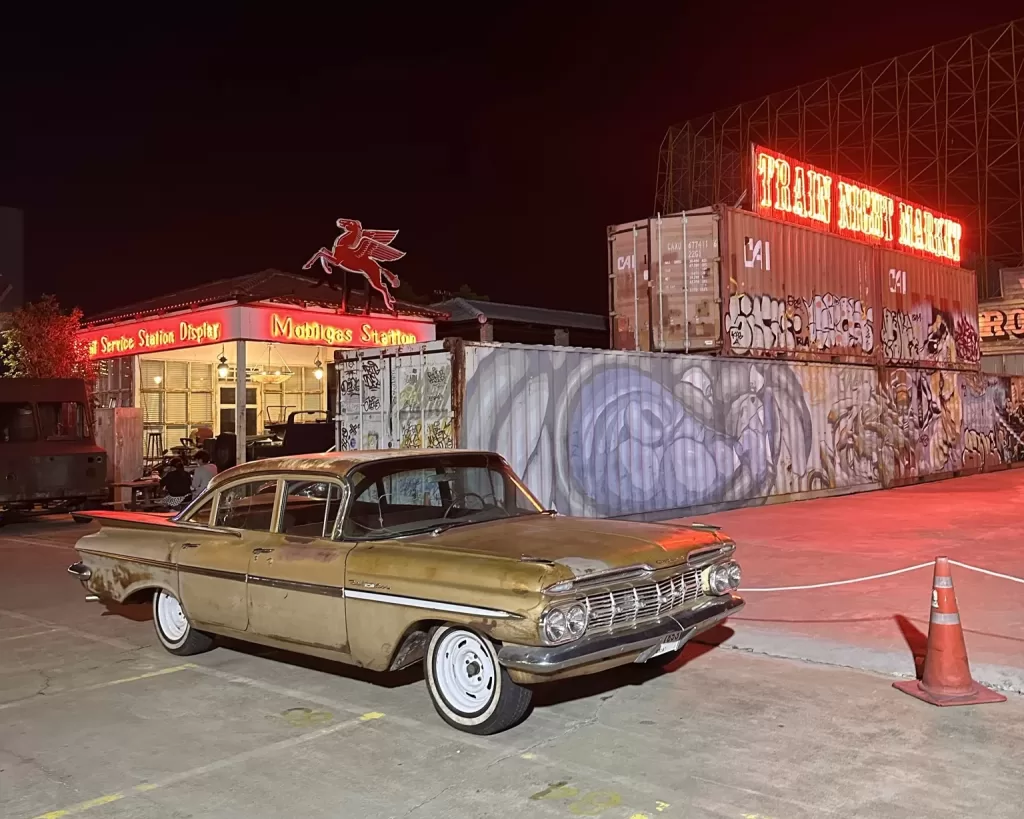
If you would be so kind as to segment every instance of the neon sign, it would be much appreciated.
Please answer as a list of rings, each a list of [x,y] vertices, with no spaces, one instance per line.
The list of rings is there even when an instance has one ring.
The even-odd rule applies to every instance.
[[[259,309],[254,327],[256,333],[262,339],[284,343],[295,343],[322,346],[369,347],[411,344],[429,339],[424,330],[432,327],[421,322],[398,320],[375,320],[358,317],[294,310],[275,310]]]
[[[204,309],[172,317],[155,317],[97,329],[84,329],[77,337],[88,345],[90,358],[97,360],[216,344],[239,339],[329,347],[370,347],[402,345],[434,340],[434,326],[431,322],[375,316],[352,316],[320,311],[251,305]]]
[[[136,354],[200,346],[224,341],[226,336],[227,311],[223,309],[193,312],[186,317],[157,318],[104,329],[82,331],[78,338],[87,344],[90,358],[98,360]]]
[[[959,221],[896,196],[891,195],[755,144],[752,163],[756,213],[761,216],[802,225],[860,241],[881,245],[913,254],[958,263],[961,258],[962,225]]]

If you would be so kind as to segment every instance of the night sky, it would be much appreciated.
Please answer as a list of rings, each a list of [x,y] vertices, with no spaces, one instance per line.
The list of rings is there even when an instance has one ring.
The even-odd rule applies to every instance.
[[[466,285],[497,300],[600,312],[607,309],[605,225],[651,214],[659,144],[669,123],[1006,21],[1020,14],[1019,2],[846,4],[857,13],[843,17],[844,3],[683,2],[547,3],[416,5],[370,4],[388,11],[353,11],[350,3],[332,4],[332,11],[292,13],[307,4],[275,4],[269,16],[220,3],[221,10],[175,4],[162,20],[56,14],[33,21],[5,8],[0,43],[0,202],[26,211],[26,293],[55,292],[63,303],[94,312],[209,280],[276,268],[297,272],[313,251],[334,241],[336,217],[358,218],[369,228],[400,228],[395,246],[409,254],[391,268],[421,294]]]

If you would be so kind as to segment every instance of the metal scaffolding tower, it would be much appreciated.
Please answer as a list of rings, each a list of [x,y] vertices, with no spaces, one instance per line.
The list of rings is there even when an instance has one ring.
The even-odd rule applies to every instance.
[[[750,143],[755,142],[945,212],[964,221],[965,266],[976,268],[981,298],[999,296],[998,267],[1024,264],[1024,121],[1020,107],[1024,98],[1024,23],[1024,19],[848,72],[693,119],[669,129],[661,145],[655,210],[664,214],[715,203],[735,204],[750,195]]]

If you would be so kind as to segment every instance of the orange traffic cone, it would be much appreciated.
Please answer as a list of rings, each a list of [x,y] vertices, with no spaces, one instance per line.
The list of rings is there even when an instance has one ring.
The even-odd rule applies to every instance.
[[[948,560],[946,557],[937,557],[935,563],[929,631],[922,678],[918,680],[895,682],[894,687],[926,702],[940,706],[971,705],[1006,701],[1006,697],[975,682],[971,676],[963,633]]]

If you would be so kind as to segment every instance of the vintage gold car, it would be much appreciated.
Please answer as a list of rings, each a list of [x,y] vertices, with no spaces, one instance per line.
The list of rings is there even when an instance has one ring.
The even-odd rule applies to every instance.
[[[210,649],[217,634],[331,659],[378,671],[397,670],[423,660],[429,693],[440,716],[455,728],[478,734],[497,733],[523,717],[532,696],[528,684],[599,671],[629,662],[671,662],[688,640],[740,609],[740,567],[731,559],[736,546],[714,528],[564,517],[542,507],[499,454],[456,450],[388,450],[276,458],[244,464],[216,476],[206,491],[176,517],[116,512],[89,513],[102,527],[76,543],[80,561],[68,569],[82,581],[91,598],[106,602],[134,602],[151,596],[157,637],[168,651],[185,656]]]

